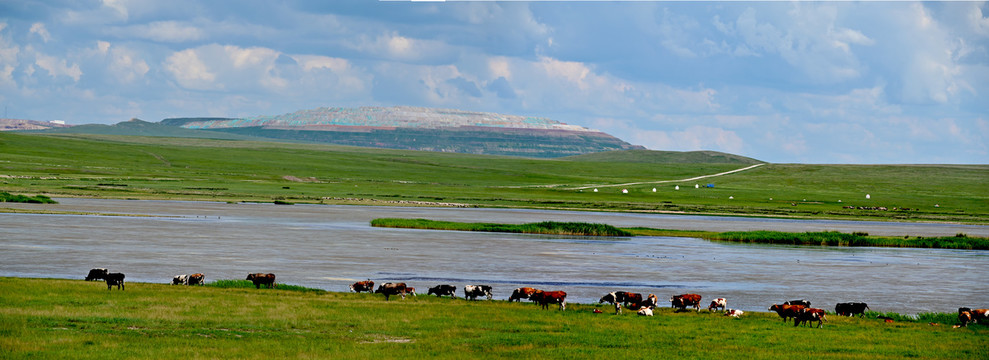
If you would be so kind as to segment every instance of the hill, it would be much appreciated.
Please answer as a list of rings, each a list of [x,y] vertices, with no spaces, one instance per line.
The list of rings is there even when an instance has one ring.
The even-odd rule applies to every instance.
[[[303,110],[276,116],[262,116],[236,119],[222,118],[175,118],[162,120],[162,125],[242,135],[263,138],[368,147],[462,153],[550,158],[616,150],[643,149],[602,132],[543,118],[457,110],[399,106],[395,107],[323,108]]]
[[[624,151],[611,151],[565,157],[564,160],[577,161],[610,162],[644,163],[663,164],[687,164],[706,163],[739,164],[752,165],[762,163],[758,160],[742,156],[714,151],[693,151],[685,152],[641,150],[626,150]]]
[[[31,120],[14,119],[0,118],[0,131],[34,130],[39,130],[59,128],[66,128],[70,126],[60,122],[39,121]]]
[[[743,164],[707,163],[670,164],[608,161],[580,161],[366,148],[328,145],[186,138],[71,134],[24,134],[0,132],[0,185],[11,194],[150,199],[352,204],[514,207],[578,210],[725,214],[817,218],[917,221],[948,221],[984,224],[989,220],[989,195],[984,184],[989,175],[989,165],[830,165],[770,164],[735,173],[704,178],[702,182],[690,179],[750,167]]]
[[[35,132],[57,134],[83,134],[106,135],[148,136],[171,137],[200,138],[239,140],[255,139],[244,135],[188,129],[144,121],[137,118],[111,125],[95,124],[88,124],[82,125],[61,127],[27,132]]]

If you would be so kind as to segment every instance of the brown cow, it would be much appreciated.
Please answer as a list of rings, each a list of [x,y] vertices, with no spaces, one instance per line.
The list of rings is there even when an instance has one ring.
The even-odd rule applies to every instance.
[[[959,318],[960,326],[964,327],[968,325],[968,323],[972,322],[972,316],[971,311],[959,311],[958,320]]]
[[[264,285],[268,288],[274,288],[276,278],[275,274],[271,273],[252,273],[247,276],[246,280],[252,281],[256,288],[256,289],[260,289],[261,285]]]
[[[389,283],[391,282],[380,285],[379,286],[375,293],[379,293],[384,294],[386,301],[388,301],[391,295],[400,295],[402,299],[405,299],[407,287],[406,283]]]
[[[815,308],[804,308],[799,310],[794,320],[795,322],[795,327],[800,325],[802,323],[806,323],[810,326],[812,321],[818,321],[818,328],[823,328],[823,322],[826,321],[826,313],[823,309]]]
[[[356,282],[350,286],[350,290],[357,293],[364,292],[370,292],[374,291],[374,282],[368,279],[369,280]]]
[[[197,273],[197,274],[190,275],[187,279],[187,284],[190,285],[203,285],[204,283],[205,278],[205,274],[201,273]]]
[[[691,306],[695,308],[698,312],[700,309],[701,295],[695,294],[682,294],[671,297],[671,307],[678,308],[678,311],[682,311],[686,309],[686,307]]]
[[[529,299],[531,295],[537,291],[537,289],[529,287],[521,287],[515,289],[512,294],[508,300],[509,302],[513,301],[519,302],[523,299]]]
[[[628,308],[634,310],[638,310],[643,300],[642,294],[639,293],[625,292],[625,295],[622,301],[624,305],[628,306]]]
[[[548,309],[548,304],[553,303],[559,304],[559,310],[565,310],[566,300],[567,293],[563,291],[546,291],[538,290],[532,294],[529,299],[538,303],[541,305],[542,309]]]

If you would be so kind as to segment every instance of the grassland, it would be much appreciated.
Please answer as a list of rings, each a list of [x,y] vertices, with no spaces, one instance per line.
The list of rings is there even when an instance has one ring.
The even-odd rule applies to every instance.
[[[660,163],[647,152],[628,152],[624,158],[610,154],[607,158],[539,159],[232,140],[96,135],[35,135],[0,133],[0,190],[30,196],[196,200],[430,206],[477,206],[609,211],[624,211],[821,218],[989,223],[989,165],[821,165],[769,164],[747,171],[693,181],[678,180],[739,169],[745,165],[724,163]],[[888,210],[867,210],[858,208],[881,208]]]
[[[187,286],[129,283],[126,291],[107,291],[104,284],[74,280],[0,278],[0,356],[6,359],[34,358],[83,359],[130,358],[180,359],[207,358],[267,359],[274,358],[429,358],[458,359],[473,358],[578,359],[674,357],[688,359],[768,359],[791,358],[836,359],[892,359],[913,358],[976,359],[989,357],[989,328],[980,324],[954,330],[947,321],[934,327],[923,321],[899,321],[889,324],[870,318],[830,317],[823,330],[781,323],[775,314],[748,312],[737,320],[704,311],[677,313],[668,308],[658,308],[654,317],[641,317],[628,310],[621,316],[610,315],[607,306],[569,303],[567,311],[541,310],[534,304],[440,298],[427,296],[386,302],[378,295],[328,292]],[[594,314],[592,309],[602,309],[606,313]]]

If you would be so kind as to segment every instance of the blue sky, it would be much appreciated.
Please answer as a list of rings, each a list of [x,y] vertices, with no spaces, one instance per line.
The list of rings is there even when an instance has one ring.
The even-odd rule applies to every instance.
[[[545,117],[606,132],[629,142],[657,150],[717,150],[779,163],[989,163],[989,5],[985,2],[617,2],[544,1],[540,2],[212,1],[159,1],[147,0],[62,1],[0,0],[0,100],[9,118],[111,124],[137,117],[151,122],[171,117],[274,115],[323,106],[425,106]]]

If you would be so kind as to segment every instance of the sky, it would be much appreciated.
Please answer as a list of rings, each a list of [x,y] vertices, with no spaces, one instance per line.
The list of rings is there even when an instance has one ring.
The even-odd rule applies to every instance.
[[[242,117],[281,114],[320,107],[421,106],[542,117],[599,130],[652,150],[716,150],[776,163],[887,164],[989,164],[989,2],[880,2],[542,1],[462,1],[430,2],[354,0],[314,1],[0,0],[0,101],[6,118],[64,121],[69,124],[112,124],[135,118],[153,122],[172,117]]]

